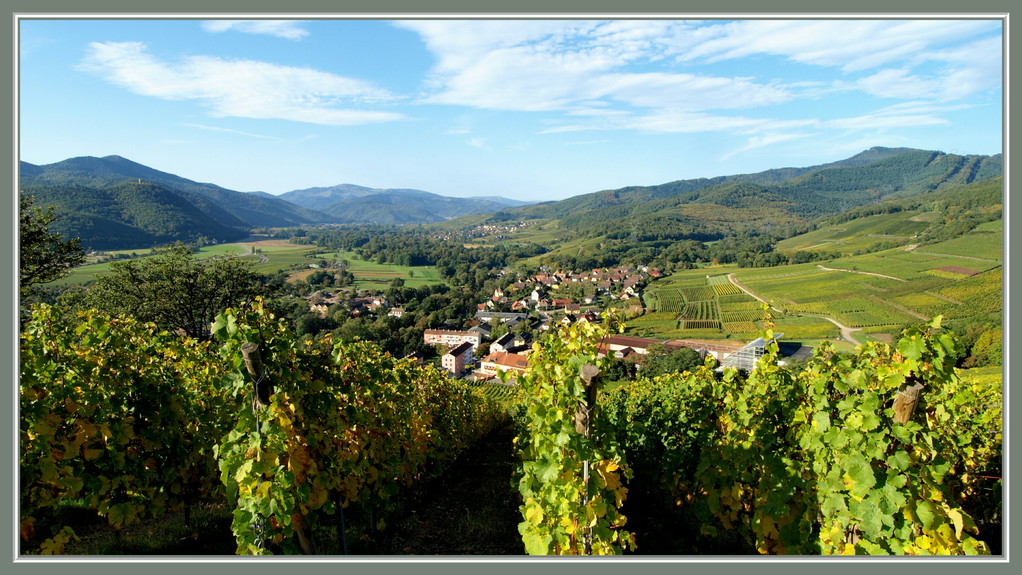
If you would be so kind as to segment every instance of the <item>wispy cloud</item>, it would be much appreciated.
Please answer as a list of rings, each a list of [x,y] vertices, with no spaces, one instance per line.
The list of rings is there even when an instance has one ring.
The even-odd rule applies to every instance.
[[[412,21],[397,24],[418,34],[437,60],[427,79],[428,94],[422,102],[500,111],[542,112],[540,135],[617,131],[659,134],[725,134],[745,141],[722,159],[817,138],[847,139],[860,134],[897,136],[896,130],[950,125],[949,116],[978,94],[995,95],[1002,84],[1001,25],[999,20],[886,19],[770,20],[735,21],[622,20],[618,21]],[[844,104],[854,102],[854,109],[875,100],[876,111],[840,116]]]
[[[392,112],[357,109],[353,107],[385,103],[395,99],[393,95],[366,82],[306,68],[283,66],[252,60],[231,60],[206,56],[190,56],[178,62],[164,62],[148,53],[146,44],[139,42],[97,42],[89,45],[79,69],[94,73],[137,94],[169,100],[194,100],[207,107],[213,116],[287,120],[317,124],[342,126],[387,122],[403,119],[403,115]]]
[[[555,112],[573,116],[627,114],[645,117],[708,113],[723,110],[746,110],[855,91],[880,98],[949,101],[1000,87],[1000,20],[956,20],[836,19],[825,20],[672,21],[462,21],[432,20],[401,22],[397,25],[417,32],[437,59],[428,79],[429,94],[423,102],[508,111]],[[722,71],[727,67],[705,68],[704,64],[718,64],[740,59],[787,61],[790,65],[830,68],[835,79],[806,81],[802,75],[777,78],[765,76],[778,68],[766,65],[759,74],[729,75]],[[571,124],[549,129],[559,131],[583,129],[593,123]],[[630,122],[604,122],[603,126],[628,127]],[[730,118],[727,124],[746,124],[746,120]],[[679,125],[691,126],[691,117],[686,119]],[[642,70],[656,64],[660,71]]]
[[[687,23],[667,21],[638,22],[628,21],[600,22],[553,21],[523,22],[490,21],[474,22],[442,21],[413,21],[399,24],[419,33],[438,60],[428,83],[434,92],[424,100],[428,103],[463,105],[495,110],[571,112],[611,104],[646,107],[681,106],[701,110],[724,107],[737,108],[788,101],[791,97],[781,86],[760,84],[751,79],[676,73],[629,73],[621,71],[625,65],[661,60],[681,49],[668,41],[692,27]]]
[[[480,138],[470,138],[467,142],[468,145],[479,149],[488,149],[484,139]]]
[[[979,20],[898,20],[890,19],[870,20],[838,19],[814,21],[804,20],[777,20],[769,19],[723,23],[711,26],[713,33],[707,33],[705,41],[694,42],[680,56],[681,60],[715,62],[758,55],[782,56],[799,63],[838,68],[848,73],[889,65],[894,62],[920,60],[928,51],[940,49],[998,28],[1000,22]]]
[[[849,130],[883,129],[943,125],[950,122],[938,114],[964,109],[964,106],[943,106],[935,105],[925,102],[908,102],[881,109],[871,113],[854,117],[838,118],[826,121],[823,125],[827,128]]]
[[[586,123],[580,122],[555,126],[542,130],[539,134],[550,134],[583,131],[618,130],[627,129],[650,133],[670,133],[683,134],[723,132],[737,134],[752,134],[775,133],[803,129],[809,127],[819,127],[820,122],[814,119],[790,120],[765,119],[734,115],[720,115],[673,109],[661,109],[642,114],[635,114],[627,116],[598,118]]]
[[[208,20],[201,23],[202,28],[209,32],[217,33],[231,31],[254,34],[268,35],[293,40],[299,40],[310,34],[301,26],[299,22],[287,20]]]
[[[807,132],[795,131],[797,132],[779,133],[752,136],[748,137],[745,145],[722,156],[720,160],[728,160],[735,156],[741,155],[751,151],[775,145],[780,143],[812,137],[814,134]]]
[[[227,128],[190,123],[187,123],[183,126],[191,127],[207,131],[213,131],[238,135],[255,138],[266,139],[279,139],[272,136],[268,136],[259,134],[255,134],[248,132]]]

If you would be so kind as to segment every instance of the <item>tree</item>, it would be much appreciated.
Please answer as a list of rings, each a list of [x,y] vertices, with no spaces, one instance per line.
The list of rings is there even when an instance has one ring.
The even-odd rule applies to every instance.
[[[258,275],[251,270],[252,263],[231,255],[196,261],[190,249],[179,243],[173,246],[156,249],[154,255],[144,258],[111,263],[111,274],[98,277],[95,286],[84,295],[84,304],[109,313],[132,316],[142,321],[150,321],[167,330],[178,331],[192,337],[210,338],[210,325],[214,318],[226,308],[268,293]]]
[[[19,287],[23,298],[34,293],[34,286],[53,281],[67,275],[73,267],[85,262],[85,254],[79,243],[79,238],[64,240],[60,234],[50,232],[48,227],[56,218],[53,205],[44,209],[34,206],[34,197],[22,195],[19,198],[19,238],[20,250]]]
[[[702,364],[702,359],[696,350],[685,347],[668,352],[662,345],[657,344],[650,347],[641,370],[641,374],[646,377],[654,377],[658,375],[690,371]]]

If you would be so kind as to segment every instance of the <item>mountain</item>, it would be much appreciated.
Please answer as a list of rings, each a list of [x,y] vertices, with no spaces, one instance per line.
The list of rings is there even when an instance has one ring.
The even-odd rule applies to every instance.
[[[213,184],[197,182],[151,168],[119,156],[98,157],[78,157],[42,166],[21,162],[20,187],[44,185],[57,186],[72,184],[100,189],[127,182],[146,182],[157,183],[193,202],[201,198],[209,205],[215,206],[222,213],[210,215],[225,225],[249,227],[284,227],[308,224],[324,223],[327,218],[312,210],[308,210],[274,197],[229,190]],[[224,212],[233,219],[222,219]]]
[[[76,184],[24,185],[21,192],[34,197],[37,206],[56,206],[59,217],[50,225],[50,229],[66,237],[80,237],[83,245],[93,249],[120,249],[150,247],[173,242],[177,240],[190,241],[203,236],[220,241],[236,241],[248,235],[248,225],[203,197],[173,189],[158,183],[148,181],[136,182],[122,182],[99,188]]]
[[[917,149],[876,147],[839,162],[803,168],[784,168],[749,174],[676,181],[654,186],[635,186],[586,194],[555,202],[504,210],[498,217],[506,219],[508,213],[523,217],[561,219],[560,226],[580,232],[603,233],[616,226],[643,228],[643,221],[672,218],[702,230],[745,228],[759,221],[775,221],[780,224],[805,221],[888,199],[930,193],[951,185],[965,184],[1000,175],[1003,169],[1003,156],[961,156]]]
[[[467,215],[492,213],[504,208],[523,206],[530,203],[495,196],[456,198],[413,189],[378,189],[349,184],[342,184],[329,187],[316,187],[291,191],[277,196],[282,199],[304,208],[320,211],[331,216],[333,223],[367,223],[388,224],[433,223]]]
[[[572,236],[609,239],[621,245],[601,244],[599,249],[626,249],[630,243],[655,242],[646,248],[660,250],[669,242],[686,239],[709,241],[737,233],[800,229],[819,218],[893,199],[921,196],[1002,175],[1003,156],[956,155],[917,149],[875,147],[838,162],[800,168],[778,168],[757,173],[675,181],[653,186],[635,186],[585,194],[560,201],[529,204],[499,197],[452,198],[414,189],[378,189],[348,184],[291,191],[277,197],[263,192],[240,192],[162,172],[118,156],[74,158],[43,166],[20,162],[20,187],[37,197],[37,205],[55,205],[63,217],[53,228],[65,235],[81,237],[84,245],[100,249],[131,248],[205,237],[223,241],[243,237],[254,227],[286,227],[332,223],[415,224],[449,222],[454,218],[485,214],[490,224],[519,219],[548,219]],[[467,228],[479,223],[479,217],[466,221]]]

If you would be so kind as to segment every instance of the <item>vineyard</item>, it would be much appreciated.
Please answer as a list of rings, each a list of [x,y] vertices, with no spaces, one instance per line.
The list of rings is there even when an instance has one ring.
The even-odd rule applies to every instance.
[[[357,505],[375,515],[380,529],[395,497],[418,481],[436,474],[476,439],[508,418],[499,403],[446,376],[443,372],[391,357],[367,342],[297,341],[292,332],[257,304],[244,310],[229,310],[213,325],[220,344],[183,339],[130,320],[93,315],[69,318],[46,306],[36,310],[21,335],[21,534],[25,551],[58,554],[78,535],[58,521],[58,510],[69,501],[80,501],[116,529],[203,501],[221,499],[233,507],[233,527],[238,554],[315,553],[314,531],[344,522],[345,510]]]
[[[762,327],[757,323],[763,319],[762,304],[731,283],[726,274],[705,277],[701,275],[647,290],[646,295],[647,306],[651,311],[631,324],[635,330],[646,330],[657,334],[681,337],[718,336],[725,334],[733,334],[744,337],[753,337]]]
[[[522,544],[527,554],[642,554],[643,539],[632,529],[652,507],[670,515],[668,532],[684,533],[693,552],[785,554],[987,554],[990,533],[1001,524],[1002,393],[1000,377],[961,377],[953,367],[960,350],[957,338],[935,321],[906,331],[896,345],[871,343],[848,355],[823,344],[797,372],[778,365],[776,343],[750,374],[704,367],[602,390],[600,377],[612,360],[597,354],[597,342],[623,327],[607,316],[602,324],[576,323],[542,337],[518,385],[466,385],[435,369],[395,358],[364,342],[300,341],[258,303],[222,313],[214,325],[215,343],[185,339],[127,319],[85,314],[70,317],[44,305],[34,310],[21,335],[20,534],[24,553],[60,554],[78,536],[57,511],[72,502],[119,529],[212,499],[229,504],[237,554],[338,554],[346,548],[344,520],[366,516],[372,530],[386,531],[403,493],[441,473],[475,441],[512,419],[515,428],[514,473],[505,484],[518,490]],[[746,304],[730,293],[728,304]]]

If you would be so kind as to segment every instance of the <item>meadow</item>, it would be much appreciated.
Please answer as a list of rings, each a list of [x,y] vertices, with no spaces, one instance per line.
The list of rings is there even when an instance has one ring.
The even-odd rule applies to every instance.
[[[353,252],[323,252],[315,245],[293,244],[286,240],[274,240],[253,238],[249,241],[205,246],[199,249],[195,259],[201,260],[231,254],[253,262],[253,271],[268,275],[287,270],[291,279],[302,279],[317,270],[311,266],[320,260],[334,261],[347,260],[349,264],[348,269],[355,277],[355,289],[380,290],[387,289],[395,278],[402,278],[407,288],[442,283],[438,270],[429,266],[418,266],[412,267],[393,264],[379,264],[363,260]],[[53,285],[85,285],[100,275],[109,273],[111,262],[82,265],[74,268],[68,276],[57,281]],[[139,250],[106,251],[103,255],[126,255],[136,257],[147,257],[151,250]]]
[[[895,240],[907,243],[917,234],[925,230],[934,213],[910,211],[864,217],[816,230],[778,242],[776,250],[782,252],[799,250],[822,251],[831,251],[847,254],[855,253],[866,249],[878,242],[889,240]]]

